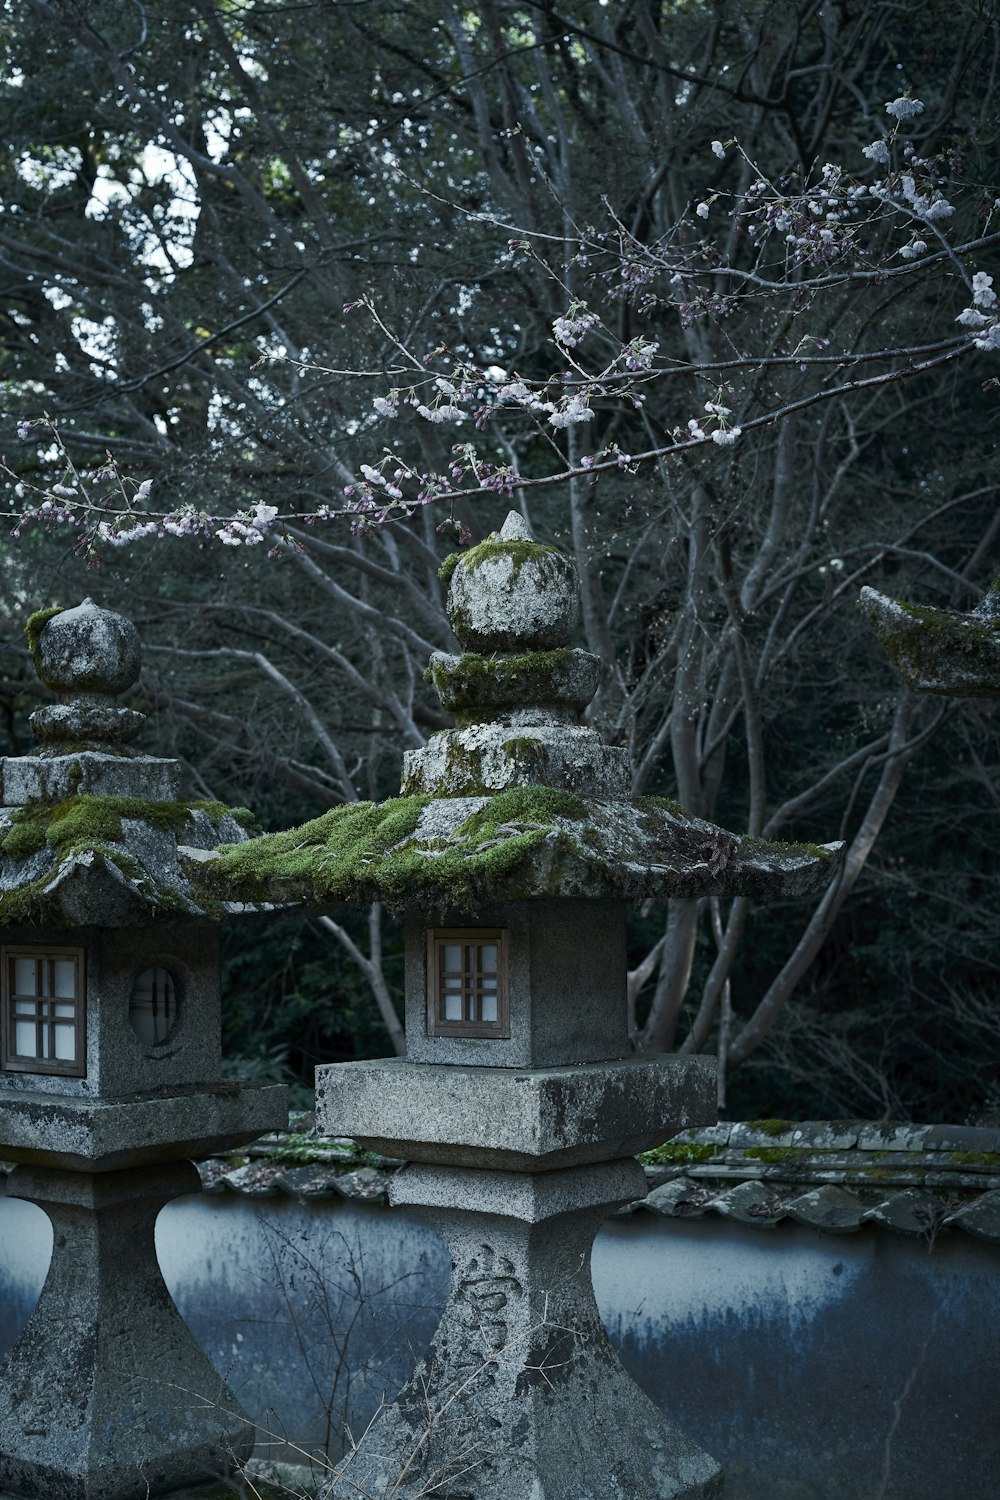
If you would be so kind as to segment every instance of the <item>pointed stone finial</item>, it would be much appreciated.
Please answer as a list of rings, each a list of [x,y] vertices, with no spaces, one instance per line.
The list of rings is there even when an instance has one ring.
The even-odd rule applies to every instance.
[[[499,533],[501,540],[508,541],[523,540],[521,541],[533,541],[529,525],[520,513],[512,511],[509,512]]]
[[[113,699],[137,682],[141,666],[141,650],[138,632],[132,621],[114,611],[101,608],[89,596],[78,607],[53,613],[35,629],[29,621],[29,635],[34,666],[41,682],[61,695],[63,702],[36,710],[29,719],[35,737],[42,745],[73,743],[79,745],[121,744],[135,738],[146,716],[113,703]]]
[[[579,608],[576,572],[573,563],[553,547],[534,541],[522,516],[512,511],[500,531],[460,556],[453,571],[446,608],[452,628],[463,649],[479,653],[544,651],[567,645],[578,622]]]

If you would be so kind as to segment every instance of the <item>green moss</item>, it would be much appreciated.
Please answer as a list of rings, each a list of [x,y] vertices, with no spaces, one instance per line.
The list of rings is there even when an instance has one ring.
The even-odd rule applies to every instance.
[[[655,810],[660,809],[668,812],[671,816],[684,818],[686,815],[680,803],[676,800],[656,795],[646,796],[636,799],[636,807],[642,810]]]
[[[670,1165],[709,1161],[720,1153],[719,1146],[704,1144],[669,1142],[639,1155],[639,1160],[645,1165]]]
[[[789,1133],[795,1129],[797,1122],[783,1119],[758,1119],[746,1122],[745,1128],[773,1137]]]
[[[413,837],[421,813],[431,800],[426,794],[400,797],[381,804],[359,803],[342,806],[299,828],[265,836],[224,850],[204,876],[211,882],[233,883],[251,899],[275,898],[284,882],[303,882],[317,897],[353,901],[383,898],[393,905],[406,905],[416,897],[436,906],[467,906],[489,898],[503,883],[506,896],[516,895],[518,871],[527,866],[532,850],[552,834],[554,820],[586,817],[586,803],[574,794],[550,788],[524,787],[493,795],[446,839],[416,841]]]
[[[229,813],[244,827],[256,826],[249,809],[229,809],[223,803],[199,801],[193,802],[149,801],[137,798],[82,794],[55,803],[36,801],[16,810],[0,834],[0,856],[17,861],[25,859],[48,845],[60,850],[96,847],[108,843],[119,843],[123,840],[122,819],[139,820],[158,830],[179,835],[189,826],[193,812],[203,812],[215,823]]]
[[[24,627],[29,651],[36,670],[41,677],[39,658],[39,639],[42,631],[50,619],[64,611],[64,606],[54,605],[36,611],[29,616]]]
[[[460,723],[476,722],[498,709],[525,705],[540,706],[563,703],[566,693],[566,676],[576,654],[569,647],[551,650],[495,657],[469,652],[455,658],[434,660],[428,669],[432,681],[444,706],[457,712]]]
[[[457,565],[462,558],[463,554],[459,552],[453,552],[444,559],[439,568],[437,575],[440,581],[446,584],[449,583]]]
[[[503,540],[496,532],[461,555],[459,560],[465,572],[470,574],[489,561],[505,558],[511,559],[513,574],[515,580],[527,562],[537,562],[549,555],[564,561],[561,553],[555,547],[523,539]]]
[[[994,1168],[1000,1166],[1000,1153],[951,1151],[946,1153],[947,1166],[986,1166]]]
[[[748,1147],[742,1152],[745,1156],[764,1163],[776,1164],[793,1160],[796,1154],[794,1148],[766,1147]]]

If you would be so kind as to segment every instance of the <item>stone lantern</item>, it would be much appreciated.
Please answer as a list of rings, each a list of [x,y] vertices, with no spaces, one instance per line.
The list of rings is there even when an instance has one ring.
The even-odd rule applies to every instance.
[[[744,841],[657,798],[631,799],[626,751],[606,746],[578,717],[600,684],[598,659],[569,645],[579,612],[574,567],[559,551],[533,541],[519,515],[510,515],[501,532],[454,560],[447,607],[463,655],[434,654],[429,670],[443,705],[458,721],[405,758],[401,798],[337,809],[293,832],[267,836],[221,855],[217,874],[256,898],[382,899],[406,910],[406,1057],[341,1064],[316,1070],[319,1127],[409,1162],[390,1184],[390,1202],[418,1210],[447,1236],[453,1263],[452,1290],[431,1348],[398,1399],[378,1416],[323,1491],[325,1500],[417,1500],[660,1500],[721,1494],[720,1466],[662,1416],[625,1373],[605,1336],[590,1284],[590,1246],[600,1222],[612,1210],[645,1193],[645,1177],[633,1154],[715,1117],[715,1059],[634,1054],[627,1030],[625,906],[628,899],[744,894],[763,900],[819,890],[837,863],[837,850]]]
[[[87,600],[77,608],[34,616],[28,627],[37,671],[62,700],[31,715],[38,751],[0,763],[0,1158],[17,1163],[7,1193],[39,1204],[54,1224],[54,1254],[40,1299],[0,1375],[0,1494],[54,1500],[140,1500],[215,1478],[253,1450],[254,1428],[189,1334],[163,1284],[154,1249],[154,1223],[163,1203],[201,1188],[191,1157],[241,1145],[287,1122],[284,1087],[221,1081],[219,918],[249,910],[225,899],[199,900],[187,875],[214,846],[248,837],[238,818],[222,805],[179,801],[180,762],[135,753],[129,746],[145,717],[115,701],[138,678],[141,648],[132,622]]]

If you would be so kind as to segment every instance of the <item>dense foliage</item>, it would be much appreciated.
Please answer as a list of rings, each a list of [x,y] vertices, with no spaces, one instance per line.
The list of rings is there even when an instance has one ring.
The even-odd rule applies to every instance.
[[[188,761],[192,795],[248,801],[270,828],[397,791],[401,752],[448,722],[421,675],[430,649],[450,646],[437,566],[460,537],[478,541],[517,503],[542,539],[573,552],[582,578],[585,642],[610,668],[592,718],[632,759],[635,792],[677,795],[689,812],[776,838],[848,839],[847,874],[814,910],[681,901],[635,914],[632,988],[641,1043],[723,1051],[733,1069],[730,1108],[754,1114],[963,1114],[986,1105],[996,1082],[984,1063],[996,977],[996,862],[987,831],[999,788],[990,706],[923,701],[903,692],[853,606],[859,584],[968,609],[996,569],[996,351],[973,347],[993,312],[996,14],[974,0],[819,5],[808,0],[587,0],[424,4],[181,0],[181,4],[6,0],[2,100],[9,131],[0,160],[0,311],[10,512],[92,496],[115,507],[62,525],[40,512],[0,554],[0,748],[24,751],[35,688],[18,630],[30,608],[92,592],[141,623],[151,743]],[[266,1071],[373,1048],[400,977],[397,933],[378,912],[269,934],[232,957],[230,1043]],[[152,520],[145,541],[114,543],[166,511],[179,537]],[[234,512],[248,534],[214,537]],[[348,524],[387,516],[365,536]]]

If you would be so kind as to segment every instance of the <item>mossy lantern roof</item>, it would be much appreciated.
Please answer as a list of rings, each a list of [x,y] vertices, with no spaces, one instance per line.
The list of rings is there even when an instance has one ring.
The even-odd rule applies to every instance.
[[[868,586],[861,589],[859,605],[903,681],[917,690],[946,696],[1000,698],[1000,577],[973,610],[963,613],[899,601]]]
[[[600,684],[601,664],[593,655],[569,646],[578,620],[578,594],[574,564],[557,550],[534,541],[520,516],[512,512],[500,532],[449,562],[448,614],[462,653],[434,652],[428,671],[444,707],[456,715],[456,726],[434,735],[424,748],[405,754],[401,795],[382,804],[366,802],[341,806],[304,825],[224,850],[201,871],[210,888],[236,890],[247,900],[330,902],[383,900],[394,907],[421,910],[468,910],[488,901],[572,897],[598,898],[691,897],[744,894],[761,901],[808,895],[824,887],[840,857],[841,845],[792,845],[743,838],[685,813],[664,798],[631,798],[627,752],[607,745],[578,719]]]
[[[29,619],[27,633],[36,673],[57,699],[33,712],[29,721],[39,746],[31,756],[0,758],[0,922],[3,926],[128,927],[181,919],[210,920],[251,910],[218,881],[210,898],[190,878],[215,847],[247,839],[253,814],[218,803],[179,801],[180,762],[136,753],[131,747],[145,716],[116,702],[140,676],[140,642],[133,622],[87,599],[76,608],[43,610]]]

